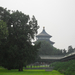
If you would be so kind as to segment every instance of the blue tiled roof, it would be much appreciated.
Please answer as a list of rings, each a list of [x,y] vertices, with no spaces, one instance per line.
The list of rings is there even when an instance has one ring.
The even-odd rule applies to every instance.
[[[47,33],[46,32],[44,28],[43,27],[43,31],[38,35],[35,37],[42,37],[44,36],[49,37],[53,37]]]

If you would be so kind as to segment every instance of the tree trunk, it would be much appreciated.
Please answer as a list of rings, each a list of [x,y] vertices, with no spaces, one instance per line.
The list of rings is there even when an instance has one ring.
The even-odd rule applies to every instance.
[[[26,69],[26,64],[25,67]]]
[[[8,70],[11,70],[9,67]]]
[[[11,70],[11,68],[6,68],[9,70]]]
[[[23,66],[20,66],[19,69],[19,71],[23,71]]]

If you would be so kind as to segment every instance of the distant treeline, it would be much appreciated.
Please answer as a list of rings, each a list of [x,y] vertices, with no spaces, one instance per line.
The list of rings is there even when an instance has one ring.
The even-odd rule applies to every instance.
[[[41,46],[40,46],[38,54],[41,55],[64,55],[69,54],[75,51],[75,48],[72,48],[72,46],[68,46],[68,50],[62,49],[58,49],[53,46],[47,41],[43,40],[45,41],[38,41],[35,43],[41,42]]]

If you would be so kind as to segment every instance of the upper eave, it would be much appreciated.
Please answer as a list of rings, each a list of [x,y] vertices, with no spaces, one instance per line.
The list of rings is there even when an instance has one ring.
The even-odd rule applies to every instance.
[[[43,31],[39,34],[35,37],[53,37],[47,33],[43,27]]]

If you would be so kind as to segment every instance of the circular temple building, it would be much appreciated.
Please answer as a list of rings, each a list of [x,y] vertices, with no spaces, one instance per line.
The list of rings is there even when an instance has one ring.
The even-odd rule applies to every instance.
[[[43,27],[43,29],[41,33],[36,36],[38,42],[39,39],[41,41],[42,40],[50,42],[50,43],[52,46],[55,42],[50,41],[50,39],[52,36],[48,34],[45,30],[45,27]]]

